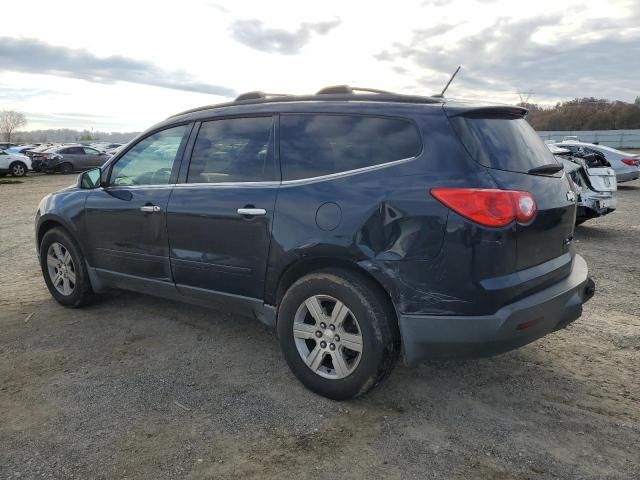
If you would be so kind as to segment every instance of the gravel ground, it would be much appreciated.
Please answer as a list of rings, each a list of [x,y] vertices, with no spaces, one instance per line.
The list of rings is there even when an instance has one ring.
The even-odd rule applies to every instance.
[[[31,175],[20,184],[0,184],[0,204],[3,210],[0,239],[0,478],[58,478],[62,479],[115,478],[283,478],[318,479],[349,478],[549,479],[554,478],[640,479],[640,260],[640,180],[620,187],[618,212],[576,228],[577,250],[586,258],[597,285],[596,297],[586,305],[582,318],[567,329],[514,352],[479,361],[429,363],[413,370],[398,366],[387,382],[360,400],[338,403],[318,397],[303,388],[288,370],[273,335],[253,320],[130,293],[113,293],[87,309],[68,310],[53,302],[42,281],[33,246],[33,215],[41,196],[72,183],[74,177]]]

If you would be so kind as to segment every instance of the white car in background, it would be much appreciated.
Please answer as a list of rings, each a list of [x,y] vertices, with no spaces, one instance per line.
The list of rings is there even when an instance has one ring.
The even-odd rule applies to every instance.
[[[31,161],[27,156],[18,154],[7,153],[6,151],[0,150],[0,176],[5,176],[6,174],[10,174],[15,177],[21,177],[26,175],[27,171],[31,169]]]
[[[577,205],[576,224],[580,224],[590,219],[606,215],[614,211],[618,205],[615,196],[617,184],[615,171],[609,165],[608,161],[602,157],[587,153],[578,153],[574,154],[568,149],[548,144],[548,148],[556,158],[562,162],[566,174],[571,178],[577,197]]]
[[[618,183],[630,181],[640,178],[640,155],[629,153],[606,146],[570,140],[565,140],[561,142],[554,144],[556,147],[568,149],[573,153],[577,153],[581,150],[587,153],[591,153],[603,155],[615,171]]]

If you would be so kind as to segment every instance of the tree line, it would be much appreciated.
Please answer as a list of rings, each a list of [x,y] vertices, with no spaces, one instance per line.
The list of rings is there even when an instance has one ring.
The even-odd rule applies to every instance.
[[[527,119],[534,129],[540,131],[573,130],[605,130],[628,129],[640,129],[640,97],[637,97],[634,103],[629,103],[618,101],[612,101],[591,97],[585,97],[558,103],[549,109],[533,103],[521,103],[520,105],[529,109]]]
[[[77,130],[65,128],[59,129],[45,129],[26,131],[18,130],[27,126],[27,118],[23,113],[11,110],[2,110],[0,113],[0,138],[5,142],[20,144],[21,143],[43,143],[47,142],[56,143],[78,142],[89,141],[97,141],[113,143],[127,143],[138,135],[139,132],[109,132],[82,130]]]
[[[90,130],[79,130],[64,128],[59,129],[44,129],[28,131],[20,131],[13,133],[11,141],[14,143],[42,143],[46,142],[55,143],[86,142],[127,143],[138,135],[139,132],[106,132]]]
[[[523,102],[519,104],[529,110],[527,119],[534,129],[539,131],[570,130],[597,130],[640,129],[640,97],[637,97],[634,103],[629,103],[591,97],[584,97],[558,103],[552,107],[544,107],[534,103]],[[56,129],[25,131],[17,131],[28,123],[23,113],[8,110],[0,111],[0,134],[4,141],[17,143],[40,142],[58,142],[101,141],[119,143],[126,143],[136,136],[138,132],[105,132],[84,130]]]

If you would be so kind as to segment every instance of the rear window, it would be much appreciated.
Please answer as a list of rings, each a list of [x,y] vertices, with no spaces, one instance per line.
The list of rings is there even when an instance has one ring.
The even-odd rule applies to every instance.
[[[282,115],[280,122],[280,155],[283,180],[291,180],[309,178],[353,170],[417,156],[421,150],[420,136],[415,125],[410,121],[398,119],[349,115]]]
[[[526,173],[531,169],[539,166],[557,163],[556,159],[527,121],[522,118],[488,118],[466,117],[459,116],[451,118],[452,125],[467,150],[474,160],[487,167],[503,170]]]

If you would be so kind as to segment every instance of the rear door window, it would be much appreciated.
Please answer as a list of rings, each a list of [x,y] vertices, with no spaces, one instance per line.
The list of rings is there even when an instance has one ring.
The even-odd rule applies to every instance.
[[[65,154],[79,155],[83,155],[85,150],[81,147],[71,147],[60,151],[60,153]]]
[[[408,120],[382,117],[326,114],[309,114],[305,115],[283,114],[280,120],[280,155],[283,180],[292,180],[315,177],[349,171],[414,157],[419,155],[422,147],[419,133],[414,123]]]
[[[86,155],[92,155],[96,156],[101,154],[102,153],[97,150],[92,148],[86,147],[84,147],[83,150]]]
[[[276,179],[276,175],[274,151],[274,133],[273,120],[272,116],[224,119],[203,122],[198,133],[191,158],[187,180],[188,183],[219,183],[269,181]]]
[[[531,169],[539,166],[558,163],[556,159],[537,134],[524,118],[516,117],[502,117],[498,116],[486,118],[473,116],[459,116],[451,118],[451,122],[462,143],[474,160],[487,167],[502,170],[526,173]]]

